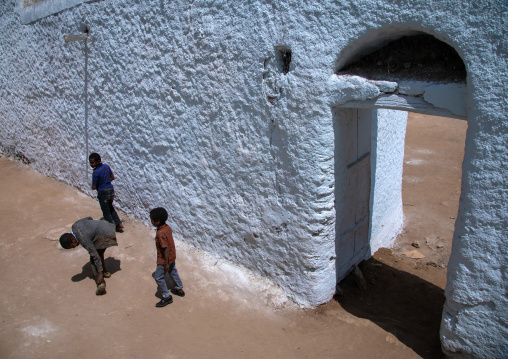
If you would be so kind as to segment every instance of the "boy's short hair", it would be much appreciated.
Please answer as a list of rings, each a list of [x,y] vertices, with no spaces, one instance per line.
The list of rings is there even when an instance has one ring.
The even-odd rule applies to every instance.
[[[168,218],[168,214],[166,210],[164,208],[160,207],[156,208],[155,208],[150,211],[150,216],[153,220],[162,224],[164,224]]]
[[[74,236],[70,233],[64,233],[60,238],[59,240],[60,244],[64,249],[68,249],[72,248],[72,244]]]
[[[91,153],[89,156],[89,160],[92,159],[96,162],[101,162],[101,156],[97,153]]]

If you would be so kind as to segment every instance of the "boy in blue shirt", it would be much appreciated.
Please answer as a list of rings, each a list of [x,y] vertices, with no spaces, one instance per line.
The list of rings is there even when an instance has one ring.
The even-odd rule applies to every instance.
[[[89,157],[89,161],[90,165],[93,169],[92,182],[92,189],[97,191],[97,196],[105,220],[116,225],[116,232],[123,232],[124,227],[113,205],[114,195],[114,188],[111,182],[115,178],[113,173],[109,166],[101,162],[101,156],[97,153],[92,153]]]

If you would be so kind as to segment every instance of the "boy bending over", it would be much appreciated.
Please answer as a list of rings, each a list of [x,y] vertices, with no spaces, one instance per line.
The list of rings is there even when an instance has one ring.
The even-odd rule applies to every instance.
[[[76,221],[72,226],[72,233],[64,233],[60,238],[60,243],[63,248],[68,249],[74,248],[80,244],[90,253],[90,261],[97,286],[96,295],[101,295],[106,293],[106,284],[104,278],[109,278],[112,274],[106,270],[104,259],[104,253],[107,248],[118,245],[117,243],[114,225],[105,221],[99,220],[93,220],[90,216]]]

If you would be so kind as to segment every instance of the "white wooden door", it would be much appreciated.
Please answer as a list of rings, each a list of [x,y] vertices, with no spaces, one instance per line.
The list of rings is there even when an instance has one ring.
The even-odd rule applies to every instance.
[[[362,258],[365,248],[369,243],[369,208],[371,181],[371,165],[370,161],[371,141],[371,133],[373,110],[367,109],[334,109],[334,116],[336,120],[336,170],[336,211],[337,215],[336,240],[337,269],[341,268],[345,269],[350,267]]]

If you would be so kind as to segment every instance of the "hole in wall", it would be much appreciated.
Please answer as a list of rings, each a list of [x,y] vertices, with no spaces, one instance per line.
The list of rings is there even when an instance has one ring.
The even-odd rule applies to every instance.
[[[277,46],[276,49],[277,61],[281,70],[282,73],[285,74],[289,73],[292,56],[292,50],[285,46]]]

